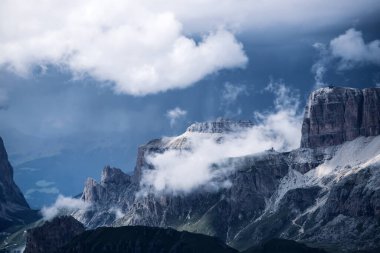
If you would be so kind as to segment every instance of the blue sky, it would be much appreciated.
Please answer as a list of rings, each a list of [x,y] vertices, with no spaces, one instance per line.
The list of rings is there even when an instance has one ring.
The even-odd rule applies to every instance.
[[[75,195],[81,192],[84,180],[89,176],[98,179],[102,168],[106,165],[116,166],[128,172],[133,171],[137,147],[153,138],[180,134],[192,123],[224,117],[235,119],[254,119],[255,113],[273,111],[275,95],[266,88],[270,82],[281,83],[298,93],[302,110],[309,92],[324,85],[372,87],[380,84],[380,20],[376,15],[380,10],[379,1],[303,1],[291,0],[252,1],[208,1],[185,1],[180,5],[173,1],[140,1],[111,1],[107,7],[100,1],[78,1],[66,3],[37,1],[29,6],[17,1],[5,1],[0,4],[0,117],[0,134],[3,138],[15,169],[15,179],[34,208],[54,201],[58,194]]]

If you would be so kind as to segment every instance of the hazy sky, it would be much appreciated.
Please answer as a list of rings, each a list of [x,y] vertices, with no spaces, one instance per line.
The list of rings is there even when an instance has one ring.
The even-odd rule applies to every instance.
[[[59,194],[74,195],[81,192],[86,177],[99,178],[102,167],[109,164],[129,172],[133,170],[137,147],[153,138],[181,134],[191,123],[225,117],[235,119],[253,119],[256,113],[276,110],[273,91],[266,89],[269,83],[281,83],[299,95],[301,110],[309,92],[315,88],[327,85],[369,87],[380,85],[380,2],[376,0],[338,0],[322,1],[281,0],[260,1],[256,0],[128,1],[58,1],[32,1],[5,0],[0,2],[0,134],[3,138],[15,169],[15,179],[34,208],[50,202]]]

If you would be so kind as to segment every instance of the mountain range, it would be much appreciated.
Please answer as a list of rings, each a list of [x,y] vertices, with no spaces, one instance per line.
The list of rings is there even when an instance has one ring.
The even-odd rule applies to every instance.
[[[224,120],[205,123],[197,123],[189,127],[185,133],[177,137],[156,139],[140,147],[133,175],[127,175],[118,169],[106,167],[103,171],[100,183],[88,178],[81,199],[93,207],[89,210],[76,212],[72,215],[88,227],[137,225],[167,227],[215,236],[239,250],[243,250],[273,238],[289,239],[332,250],[361,250],[380,247],[380,182],[379,165],[380,153],[380,88],[359,89],[331,87],[315,90],[310,96],[306,106],[302,127],[302,138],[300,148],[287,152],[267,151],[242,157],[228,157],[222,162],[233,168],[231,172],[222,176],[230,181],[229,187],[212,190],[201,187],[187,194],[155,194],[154,189],[150,189],[144,196],[136,196],[141,191],[143,174],[155,169],[147,157],[173,150],[188,150],[192,148],[192,139],[193,135],[212,136],[218,141],[232,131],[253,127],[250,122],[232,122]]]
[[[150,227],[183,231],[210,236],[239,251],[256,249],[251,252],[266,252],[266,243],[270,242],[269,246],[279,243],[291,247],[286,242],[300,243],[331,252],[377,251],[380,247],[380,88],[359,89],[336,87],[325,87],[312,92],[305,107],[300,148],[289,151],[277,151],[272,149],[262,152],[241,156],[225,157],[209,165],[213,178],[188,190],[167,189],[167,184],[158,191],[156,186],[148,184],[159,168],[152,162],[152,158],[172,152],[192,154],[199,141],[210,140],[216,145],[223,145],[231,136],[254,128],[255,124],[249,121],[236,122],[225,120],[192,124],[183,135],[155,139],[139,147],[134,173],[130,176],[119,169],[105,166],[99,183],[89,177],[80,199],[89,207],[68,213],[91,231],[82,233],[67,245],[71,250],[97,241],[101,233],[119,234],[118,227],[126,233],[146,234]],[[2,168],[9,176],[1,182],[1,192],[6,192],[0,200],[3,212],[0,217],[9,217],[20,209],[30,211],[17,186],[13,182],[5,151],[1,151]],[[126,232],[130,226],[143,228],[132,232]],[[6,203],[13,203],[17,208],[9,209]],[[162,232],[164,236],[174,232]],[[279,237],[281,241],[272,241]],[[178,174],[184,177],[192,176]]]

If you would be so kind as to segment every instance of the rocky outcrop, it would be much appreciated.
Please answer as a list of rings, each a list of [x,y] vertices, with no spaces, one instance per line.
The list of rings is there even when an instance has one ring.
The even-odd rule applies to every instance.
[[[312,92],[305,110],[305,115],[302,130],[302,134],[301,147],[311,148],[338,145],[346,141],[350,141],[360,136],[374,136],[380,134],[380,88],[374,88],[360,89],[336,87],[329,87],[320,89]]]
[[[91,178],[87,179],[81,198],[85,202],[91,204],[92,208],[82,213],[81,211],[76,217],[82,222],[91,228],[105,225],[109,225],[122,214],[122,210],[129,209],[133,202],[137,188],[137,184],[133,183],[133,180],[131,176],[123,172],[119,169],[106,166],[102,172],[100,184]],[[94,210],[99,210],[95,212]]]
[[[114,228],[108,227],[104,227],[93,230],[87,231],[75,238],[58,252],[63,253],[123,253],[127,252],[134,253],[153,253],[160,252],[183,253],[190,253],[194,252],[205,253],[238,253],[235,249],[231,248],[218,239],[204,235],[185,232],[179,232],[172,229],[157,228],[138,226],[130,226],[128,227],[120,227]]]
[[[62,217],[57,217],[50,221],[45,222],[42,226],[28,230],[26,238],[26,247],[23,253],[55,253],[60,248],[65,245],[69,242],[76,236],[84,232],[85,230],[83,224],[78,221],[70,216],[60,216]]]
[[[363,168],[356,173],[350,174],[333,184],[327,195],[325,204],[315,211],[304,224],[304,233],[299,236],[304,241],[315,245],[318,244],[330,248],[338,247],[346,249],[371,249],[371,252],[378,252],[380,237],[380,164],[376,164],[375,166],[371,165]]]
[[[238,131],[247,128],[252,127],[254,124],[250,121],[232,121],[225,119],[221,118],[215,121],[209,122],[194,123],[191,126],[187,128],[187,132],[209,133],[224,133]]]
[[[0,231],[1,231],[10,226],[23,223],[35,218],[37,214],[31,210],[23,195],[20,190],[15,183],[13,179],[13,169],[11,165],[8,160],[8,156],[4,146],[3,141],[0,136]]]
[[[95,181],[94,179],[90,178],[87,179],[84,190],[82,195],[82,199],[87,202],[96,203],[104,204],[102,202],[111,202],[117,200],[115,194],[120,190],[116,187],[122,186],[127,187],[131,184],[131,176],[127,175],[117,168],[111,168],[110,166],[106,166],[102,171],[101,180],[100,184]]]
[[[325,206],[324,219],[328,221],[340,214],[343,215],[353,217],[376,217],[380,218],[380,185],[372,187],[368,184],[372,180],[376,180],[379,175],[377,170],[380,168],[368,168],[346,177],[333,186],[330,192],[327,203]]]

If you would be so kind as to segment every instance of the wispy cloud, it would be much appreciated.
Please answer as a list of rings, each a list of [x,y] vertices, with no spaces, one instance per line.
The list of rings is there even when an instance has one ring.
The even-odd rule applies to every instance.
[[[230,166],[225,167],[222,163],[227,157],[237,157],[256,153],[273,148],[279,151],[289,150],[299,146],[301,133],[301,114],[299,110],[299,97],[298,93],[291,90],[282,83],[272,83],[268,86],[267,90],[274,93],[276,97],[274,105],[274,110],[269,112],[255,112],[257,122],[253,127],[235,132],[222,134],[186,133],[179,138],[185,138],[190,145],[190,149],[170,149],[161,154],[152,154],[146,158],[154,166],[154,170],[146,170],[143,175],[142,182],[142,189],[141,194],[145,194],[152,187],[156,193],[188,193],[200,187],[205,187],[208,189],[217,189],[221,187],[228,187],[230,184],[226,176],[234,169]]]
[[[172,109],[167,111],[166,114],[170,121],[170,126],[173,127],[178,119],[185,117],[187,113],[187,111],[180,108],[180,107],[176,107]]]
[[[234,102],[238,99],[239,96],[244,95],[248,95],[248,91],[246,85],[234,84],[227,82],[226,84],[225,82],[222,92],[222,99],[223,103],[228,104],[230,104]]]
[[[35,186],[42,187],[48,187],[55,184],[55,182],[52,182],[44,180],[40,180],[35,183],[37,185]]]
[[[242,109],[238,106],[236,104],[238,101],[239,97],[246,95],[249,95],[249,93],[246,85],[238,84],[233,84],[229,82],[226,82],[223,87],[223,88],[221,92],[221,100],[220,109],[224,111],[224,116],[227,118],[232,118],[241,114],[242,113]]]
[[[312,46],[318,51],[318,60],[313,65],[311,70],[314,75],[315,83],[315,88],[319,88],[328,85],[324,79],[326,72],[331,68],[341,71],[347,70],[365,65],[371,64],[380,65],[380,40],[374,40],[367,43],[364,41],[362,32],[352,28],[344,33],[331,40],[328,45],[321,43],[316,43]]]
[[[32,188],[27,190],[25,194],[26,198],[30,198],[30,194],[31,195],[36,192],[50,194],[59,194],[60,191],[59,190],[57,187],[47,187],[43,188]]]
[[[317,50],[318,54],[318,59],[313,65],[311,70],[314,75],[315,85],[315,89],[323,87],[327,85],[324,80],[324,77],[328,69],[331,59],[330,52],[326,45],[325,45],[321,43],[316,43],[312,46]]]
[[[43,207],[41,210],[41,215],[42,213],[44,219],[49,220],[50,220],[58,215],[65,214],[69,214],[75,211],[80,210],[85,210],[91,206],[87,203],[86,203],[80,199],[70,198],[72,197],[66,197],[62,195],[59,195],[54,204],[48,207]]]
[[[18,168],[18,170],[32,172],[40,171],[41,170],[37,168],[27,167],[21,167],[23,168]]]
[[[123,213],[123,211],[119,208],[115,207],[111,207],[108,212],[111,213],[113,213],[114,214],[116,219],[119,219],[125,216],[127,214]]]
[[[58,194],[60,193],[59,189],[55,186],[55,182],[52,182],[44,180],[40,180],[35,183],[35,186],[37,187],[29,189],[25,192],[25,196],[27,199],[31,198],[31,195],[37,192],[39,193],[52,194]]]

